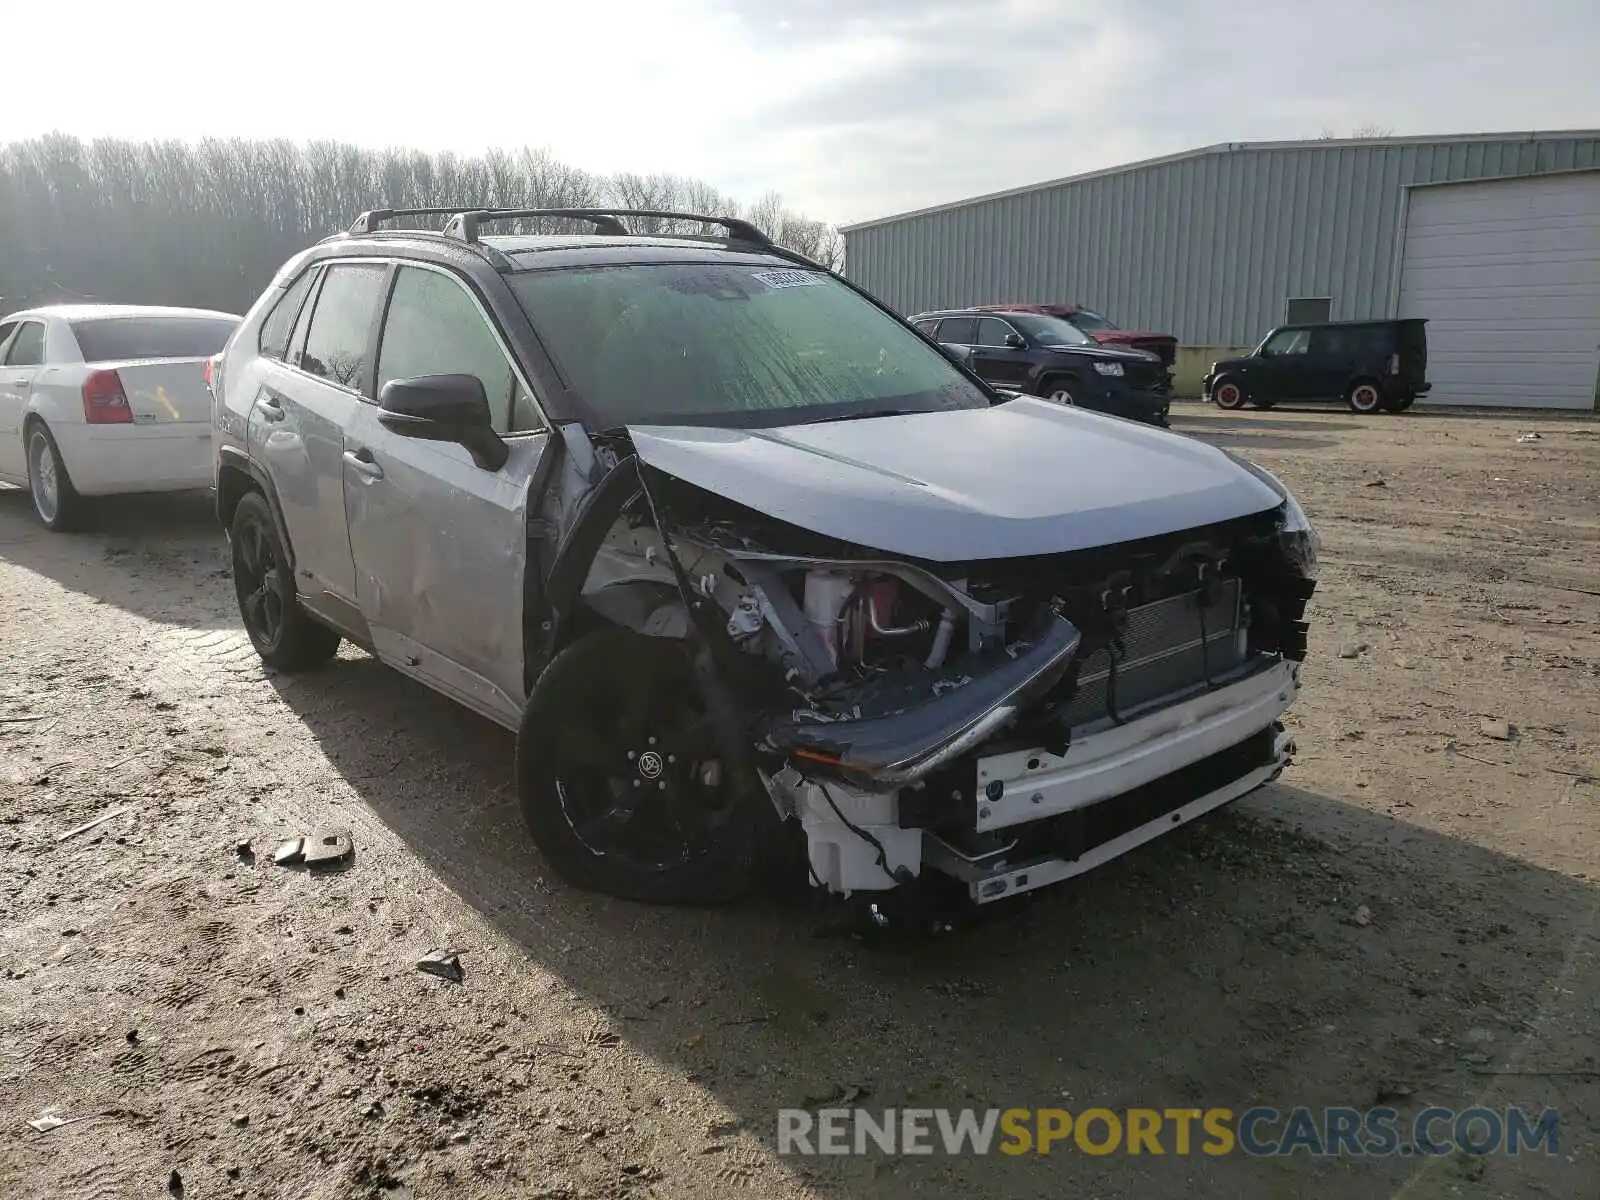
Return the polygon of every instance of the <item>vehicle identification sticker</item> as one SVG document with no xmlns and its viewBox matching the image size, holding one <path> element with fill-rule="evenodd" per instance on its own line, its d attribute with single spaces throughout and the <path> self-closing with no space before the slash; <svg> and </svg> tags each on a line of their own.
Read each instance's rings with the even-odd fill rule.
<svg viewBox="0 0 1600 1200">
<path fill-rule="evenodd" d="M 753 278 L 772 288 L 780 288 L 823 285 L 826 278 L 822 273 L 798 269 L 778 269 L 755 274 Z"/>
</svg>

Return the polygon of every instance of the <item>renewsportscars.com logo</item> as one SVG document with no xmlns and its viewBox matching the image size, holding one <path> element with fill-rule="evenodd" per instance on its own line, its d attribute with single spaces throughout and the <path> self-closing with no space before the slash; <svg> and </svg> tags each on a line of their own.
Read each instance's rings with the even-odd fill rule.
<svg viewBox="0 0 1600 1200">
<path fill-rule="evenodd" d="M 1547 1108 L 1535 1118 L 1520 1109 L 1430 1107 L 1406 1120 L 1393 1108 L 1249 1108 L 1237 1113 L 1227 1108 L 1134 1108 L 1118 1111 L 1095 1107 L 1075 1113 L 1062 1108 L 1019 1108 L 985 1110 L 944 1108 L 779 1110 L 776 1142 L 780 1155 L 984 1155 L 996 1152 L 1014 1156 L 1062 1151 L 1096 1155 L 1211 1155 L 1285 1156 L 1303 1152 L 1312 1156 L 1444 1156 L 1456 1151 L 1475 1156 L 1559 1151 L 1559 1111 Z"/>
</svg>

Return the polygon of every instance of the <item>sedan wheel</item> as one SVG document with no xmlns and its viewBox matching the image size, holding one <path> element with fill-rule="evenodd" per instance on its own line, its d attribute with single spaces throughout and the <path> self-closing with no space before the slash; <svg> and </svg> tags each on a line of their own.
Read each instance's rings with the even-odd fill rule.
<svg viewBox="0 0 1600 1200">
<path fill-rule="evenodd" d="M 71 528 L 77 523 L 81 502 L 68 476 L 53 438 L 45 424 L 36 422 L 30 426 L 27 438 L 27 464 L 29 492 L 35 512 L 45 527 L 53 531 L 63 531 Z"/>
</svg>

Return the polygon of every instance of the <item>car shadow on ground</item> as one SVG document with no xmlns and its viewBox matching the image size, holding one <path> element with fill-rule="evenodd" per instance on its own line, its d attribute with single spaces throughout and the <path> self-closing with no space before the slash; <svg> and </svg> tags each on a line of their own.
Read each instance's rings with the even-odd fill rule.
<svg viewBox="0 0 1600 1200">
<path fill-rule="evenodd" d="M 523 833 L 511 782 L 512 736 L 366 657 L 344 657 L 317 673 L 271 681 L 342 777 L 438 877 L 535 961 L 610 1013 L 621 1036 L 715 1094 L 755 1134 L 775 1144 L 778 1109 L 809 1106 L 1104 1107 L 1394 1106 L 1406 1121 L 1428 1105 L 1560 1108 L 1565 1151 L 1600 1134 L 1600 1073 L 1588 1024 L 1600 980 L 1594 938 L 1600 888 L 1293 786 L 1275 786 L 1096 872 L 937 938 L 824 936 L 830 917 L 801 900 L 762 900 L 718 910 L 652 909 L 573 891 L 552 880 Z M 1021 1194 L 1101 1192 L 1113 1177 L 1121 1195 L 1185 1180 L 1198 1194 L 1372 1196 L 1408 1182 L 1416 1195 L 1447 1195 L 1481 1179 L 1516 1193 L 1580 1194 L 1585 1162 L 1559 1157 L 1337 1160 L 1174 1157 L 1090 1156 L 807 1160 L 802 1173 L 853 1195 Z"/>
<path fill-rule="evenodd" d="M 75 591 L 154 620 L 195 629 L 237 628 L 239 622 L 231 584 L 228 547 L 207 493 L 197 492 L 109 498 L 93 502 L 82 532 L 51 533 L 34 516 L 26 490 L 0 485 L 0 557 Z M 115 586 L 107 586 L 106 571 L 115 572 Z M 175 594 L 174 579 L 185 586 Z"/>
</svg>

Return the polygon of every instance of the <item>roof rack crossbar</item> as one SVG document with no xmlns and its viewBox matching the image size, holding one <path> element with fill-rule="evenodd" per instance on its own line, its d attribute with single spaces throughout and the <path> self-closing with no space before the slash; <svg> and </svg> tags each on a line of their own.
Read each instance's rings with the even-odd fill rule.
<svg viewBox="0 0 1600 1200">
<path fill-rule="evenodd" d="M 578 209 L 490 209 L 458 212 L 446 226 L 445 233 L 469 243 L 477 243 L 481 223 L 495 220 L 545 217 L 568 218 L 592 222 L 596 233 L 614 236 L 626 236 L 631 233 L 619 218 L 632 217 L 691 222 L 725 229 L 731 239 L 771 248 L 772 241 L 754 225 L 742 219 L 671 211 L 617 208 L 582 208 Z"/>
<path fill-rule="evenodd" d="M 383 223 L 400 217 L 419 216 L 453 216 L 460 213 L 468 206 L 458 205 L 451 206 L 397 209 L 376 209 L 362 212 L 351 225 L 347 232 L 352 235 L 370 234 L 379 230 Z"/>
</svg>

